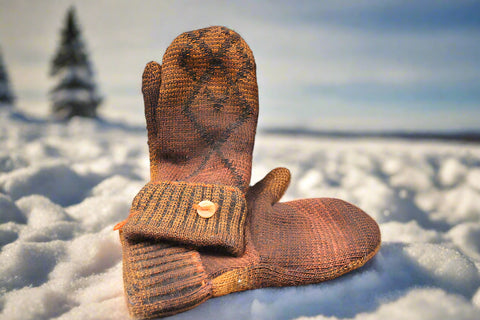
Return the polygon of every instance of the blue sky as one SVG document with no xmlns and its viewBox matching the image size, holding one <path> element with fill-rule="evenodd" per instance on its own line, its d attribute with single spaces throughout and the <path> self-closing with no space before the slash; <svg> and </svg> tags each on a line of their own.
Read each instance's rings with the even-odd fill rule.
<svg viewBox="0 0 480 320">
<path fill-rule="evenodd" d="M 151 60 L 161 61 L 163 53 L 171 41 L 182 32 L 211 25 L 225 25 L 239 32 L 251 47 L 256 58 L 260 97 L 260 128 L 278 126 L 344 130 L 480 130 L 480 1 L 379 1 L 375 0 L 325 1 L 180 1 L 12 1 L 0 0 L 0 44 L 18 99 L 18 108 L 44 116 L 49 110 L 46 93 L 54 82 L 48 78 L 48 65 L 57 45 L 66 10 L 71 3 L 75 4 L 85 40 L 93 62 L 100 88 L 106 97 L 102 112 L 110 117 L 143 124 L 143 104 L 140 92 L 141 74 L 146 63 Z"/>
</svg>

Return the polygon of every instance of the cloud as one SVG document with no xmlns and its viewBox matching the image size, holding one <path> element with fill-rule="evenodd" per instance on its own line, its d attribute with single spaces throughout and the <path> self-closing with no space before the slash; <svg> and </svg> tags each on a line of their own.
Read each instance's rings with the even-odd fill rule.
<svg viewBox="0 0 480 320">
<path fill-rule="evenodd" d="M 473 0 L 459 1 L 437 0 L 426 0 L 413 2 L 395 1 L 362 0 L 358 1 L 352 0 L 328 1 L 301 0 L 293 3 L 284 2 L 280 9 L 276 11 L 277 15 L 273 15 L 275 19 L 284 18 L 289 18 L 293 21 L 309 22 L 314 24 L 320 21 L 333 25 L 357 29 L 382 30 L 390 32 L 408 32 L 422 30 L 460 29 L 479 28 L 480 24 L 476 13 L 480 10 L 480 4 Z"/>
</svg>

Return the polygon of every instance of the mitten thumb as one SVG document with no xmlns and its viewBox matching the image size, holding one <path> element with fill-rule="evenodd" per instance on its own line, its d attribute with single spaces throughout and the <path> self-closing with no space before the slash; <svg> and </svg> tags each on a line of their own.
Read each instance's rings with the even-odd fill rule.
<svg viewBox="0 0 480 320">
<path fill-rule="evenodd" d="M 286 168 L 280 167 L 274 169 L 267 174 L 262 180 L 258 182 L 253 186 L 249 188 L 247 195 L 247 199 L 250 201 L 255 201 L 260 198 L 264 198 L 264 201 L 269 201 L 272 205 L 279 201 L 284 194 L 287 189 L 290 182 L 290 171 Z"/>
<path fill-rule="evenodd" d="M 150 61 L 146 66 L 142 78 L 142 91 L 144 100 L 146 123 L 147 123 L 148 141 L 151 164 L 156 163 L 157 151 L 157 145 L 156 141 L 157 135 L 157 117 L 156 113 L 158 106 L 159 93 L 161 82 L 161 65 L 154 61 Z M 151 169 L 151 179 L 153 179 L 156 172 Z"/>
</svg>

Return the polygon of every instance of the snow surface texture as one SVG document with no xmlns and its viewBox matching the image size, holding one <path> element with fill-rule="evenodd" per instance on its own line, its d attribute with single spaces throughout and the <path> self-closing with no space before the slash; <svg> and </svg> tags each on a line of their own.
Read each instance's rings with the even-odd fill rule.
<svg viewBox="0 0 480 320">
<path fill-rule="evenodd" d="M 292 184 L 284 200 L 307 197 L 339 197 L 360 206 L 380 223 L 384 243 L 378 255 L 361 269 L 329 282 L 301 287 L 270 288 L 237 293 L 210 300 L 191 311 L 176 315 L 171 319 L 345 319 L 478 319 L 480 309 L 480 145 L 392 140 L 353 140 L 300 138 L 258 135 L 255 149 L 252 183 L 258 180 L 277 165 L 289 167 L 293 175 Z M 0 120 L 0 319 L 129 319 L 123 296 L 121 250 L 117 234 L 111 227 L 127 216 L 131 200 L 148 179 L 146 132 L 142 129 L 77 118 L 66 124 L 31 121 L 2 112 Z"/>
</svg>

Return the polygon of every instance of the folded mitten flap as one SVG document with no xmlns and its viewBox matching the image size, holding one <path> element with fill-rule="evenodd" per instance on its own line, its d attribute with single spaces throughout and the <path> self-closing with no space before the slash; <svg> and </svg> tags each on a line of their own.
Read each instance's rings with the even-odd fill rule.
<svg viewBox="0 0 480 320">
<path fill-rule="evenodd" d="M 200 248 L 206 248 L 230 253 L 237 256 L 243 253 L 245 245 L 245 239 L 244 235 L 247 207 L 244 194 L 238 188 L 230 186 L 210 184 L 189 183 L 180 181 L 149 182 L 136 196 L 132 205 L 130 216 L 122 227 L 122 231 L 128 239 L 143 238 L 172 241 Z"/>
</svg>

